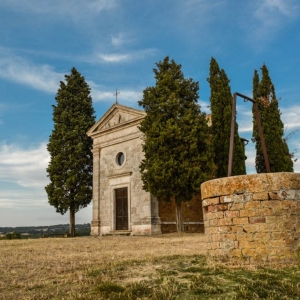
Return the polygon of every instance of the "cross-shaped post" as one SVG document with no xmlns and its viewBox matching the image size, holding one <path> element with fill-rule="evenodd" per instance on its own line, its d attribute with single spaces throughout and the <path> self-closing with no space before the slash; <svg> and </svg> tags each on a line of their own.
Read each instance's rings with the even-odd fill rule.
<svg viewBox="0 0 300 300">
<path fill-rule="evenodd" d="M 116 88 L 116 93 L 112 95 L 115 96 L 116 96 L 116 104 L 118 104 L 118 98 L 117 100 L 118 94 L 119 94 L 121 93 L 117 91 L 117 90 Z"/>
</svg>

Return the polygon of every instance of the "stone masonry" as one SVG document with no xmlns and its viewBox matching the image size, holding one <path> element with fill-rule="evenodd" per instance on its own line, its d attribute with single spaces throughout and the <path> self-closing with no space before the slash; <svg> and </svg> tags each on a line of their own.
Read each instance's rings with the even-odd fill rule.
<svg viewBox="0 0 300 300">
<path fill-rule="evenodd" d="M 267 174 L 260 174 L 236 176 L 207 181 L 201 185 L 201 190 L 205 232 L 208 241 L 206 245 L 210 259 L 215 261 L 234 262 L 241 264 L 274 264 L 289 264 L 295 262 L 295 252 L 300 245 L 300 173 L 269 173 Z"/>
<path fill-rule="evenodd" d="M 123 230 L 118 229 L 117 219 L 118 203 L 116 191 L 122 189 L 126 189 L 128 211 L 122 216 L 126 215 L 124 222 L 128 225 L 125 234 L 143 235 L 174 232 L 176 228 L 175 206 L 173 202 L 167 203 L 158 203 L 156 199 L 150 193 L 143 190 L 139 167 L 140 163 L 144 156 L 142 149 L 143 135 L 137 127 L 145 116 L 145 112 L 118 104 L 114 104 L 95 124 L 87 133 L 93 140 L 93 215 L 91 225 L 91 235 L 121 234 Z M 185 230 L 189 232 L 203 232 L 203 221 L 201 201 L 199 196 L 189 202 L 183 203 L 182 210 Z M 122 158 L 119 162 L 120 153 Z"/>
<path fill-rule="evenodd" d="M 160 220 L 158 214 L 158 203 L 150 194 L 142 189 L 142 183 L 139 170 L 139 165 L 142 158 L 142 135 L 137 126 L 146 114 L 142 111 L 117 104 L 114 104 L 94 126 L 89 130 L 88 135 L 93 138 L 93 218 L 91 224 L 91 235 L 102 235 L 109 234 L 116 231 L 116 213 L 115 190 L 119 188 L 127 188 L 128 196 L 128 231 L 134 234 L 150 234 L 161 233 L 160 226 Z M 124 157 L 124 162 L 120 165 L 118 164 L 117 157 L 119 153 L 123 153 Z"/>
</svg>

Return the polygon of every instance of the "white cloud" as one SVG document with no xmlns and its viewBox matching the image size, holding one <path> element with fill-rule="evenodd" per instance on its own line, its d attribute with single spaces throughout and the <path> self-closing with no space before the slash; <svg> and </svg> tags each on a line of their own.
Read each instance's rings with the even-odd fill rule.
<svg viewBox="0 0 300 300">
<path fill-rule="evenodd" d="M 260 21 L 265 22 L 270 22 L 270 16 L 274 14 L 279 14 L 287 16 L 293 16 L 295 6 L 295 1 L 285 0 L 260 0 L 259 6 L 255 12 L 255 15 Z"/>
<path fill-rule="evenodd" d="M 0 77 L 29 86 L 35 89 L 44 91 L 52 93 L 57 91 L 59 84 L 60 80 L 64 80 L 64 75 L 53 70 L 52 66 L 46 65 L 35 65 L 18 56 L 14 55 L 10 53 L 6 50 L 0 49 Z"/>
<path fill-rule="evenodd" d="M 286 129 L 291 129 L 293 130 L 298 127 L 299 129 L 300 127 L 300 106 L 295 106 L 297 105 L 290 107 L 285 107 L 280 109 L 282 113 L 281 118 L 284 124 Z"/>
<path fill-rule="evenodd" d="M 246 22 L 245 27 L 248 28 L 248 33 L 251 38 L 251 42 L 258 41 L 262 43 L 270 40 L 274 38 L 280 30 L 287 26 L 287 24 L 294 20 L 297 15 L 299 11 L 299 5 L 293 0 L 257 0 L 254 5 L 253 16 L 254 18 L 252 23 Z M 256 43 L 254 47 L 258 47 L 261 45 Z"/>
<path fill-rule="evenodd" d="M 47 16 L 52 15 L 56 17 L 64 17 L 69 16 L 75 21 L 79 19 L 85 18 L 88 16 L 89 18 L 95 16 L 101 12 L 115 8 L 117 5 L 117 0 L 91 0 L 87 1 L 83 0 L 73 0 L 72 2 L 65 0 L 21 0 L 16 1 L 6 0 L 1 0 L 0 6 L 4 6 L 19 12 L 28 12 L 41 15 L 42 14 Z"/>
<path fill-rule="evenodd" d="M 12 145 L 2 144 L 0 147 L 0 180 L 3 181 L 17 184 L 22 187 L 39 188 L 43 187 L 47 184 L 48 180 L 46 176 L 46 168 L 48 165 L 50 158 L 49 154 L 46 148 L 46 143 L 41 143 L 37 148 L 29 149 L 23 149 L 16 145 Z"/>
<path fill-rule="evenodd" d="M 100 54 L 99 56 L 102 61 L 105 62 L 110 62 L 115 63 L 124 62 L 128 61 L 132 59 L 132 56 L 129 54 Z"/>
<path fill-rule="evenodd" d="M 49 182 L 46 176 L 46 169 L 50 158 L 46 148 L 46 143 L 42 143 L 38 147 L 29 149 L 24 149 L 16 145 L 8 145 L 4 143 L 0 147 L 0 226 L 25 226 L 55 224 L 68 223 L 69 219 L 68 213 L 63 216 L 55 211 L 54 207 L 49 205 L 46 192 L 44 188 Z M 76 214 L 76 219 L 77 223 L 83 223 L 90 222 L 92 217 L 92 207 L 90 204 L 87 208 L 82 210 Z"/>
<path fill-rule="evenodd" d="M 111 101 L 111 102 L 115 101 L 115 96 L 113 91 L 108 91 L 104 89 L 107 89 L 103 87 L 98 85 L 93 82 L 88 82 L 91 88 L 91 92 L 92 96 L 94 102 L 105 101 Z M 122 90 L 118 91 L 118 98 L 121 104 L 131 104 L 131 106 L 134 102 L 136 105 L 138 100 L 139 101 L 142 97 L 142 89 L 143 91 L 142 87 L 140 90 Z"/>
<path fill-rule="evenodd" d="M 119 34 L 115 36 L 113 34 L 111 37 L 111 42 L 112 46 L 115 46 L 113 47 L 118 48 L 133 41 L 133 39 L 131 39 L 127 37 L 126 37 L 124 33 L 119 33 Z"/>
<path fill-rule="evenodd" d="M 91 63 L 119 63 L 130 62 L 143 59 L 149 56 L 150 56 L 154 55 L 157 51 L 156 49 L 152 48 L 148 49 L 146 49 L 134 51 L 133 52 L 121 53 L 99 53 L 95 52 L 93 55 L 87 56 L 82 58 L 82 61 L 85 61 Z"/>
</svg>

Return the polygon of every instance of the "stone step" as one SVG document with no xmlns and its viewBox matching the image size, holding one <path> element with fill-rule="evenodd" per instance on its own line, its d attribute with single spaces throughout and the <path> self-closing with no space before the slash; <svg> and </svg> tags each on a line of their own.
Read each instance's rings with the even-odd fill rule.
<svg viewBox="0 0 300 300">
<path fill-rule="evenodd" d="M 117 235 L 128 236 L 132 234 L 132 232 L 128 230 L 114 230 L 116 231 L 111 231 L 107 234 L 105 235 Z"/>
</svg>

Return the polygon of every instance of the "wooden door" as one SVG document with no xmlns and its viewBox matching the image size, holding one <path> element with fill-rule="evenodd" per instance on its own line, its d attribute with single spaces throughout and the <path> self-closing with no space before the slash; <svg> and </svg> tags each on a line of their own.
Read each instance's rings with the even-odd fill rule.
<svg viewBox="0 0 300 300">
<path fill-rule="evenodd" d="M 116 208 L 116 230 L 128 230 L 128 194 L 127 187 L 125 188 L 120 188 L 115 190 Z"/>
</svg>

